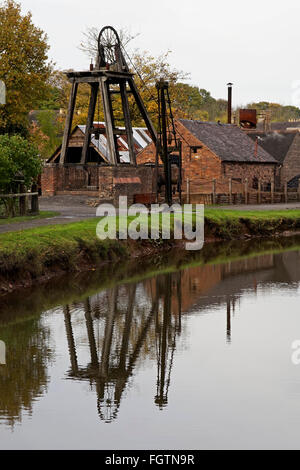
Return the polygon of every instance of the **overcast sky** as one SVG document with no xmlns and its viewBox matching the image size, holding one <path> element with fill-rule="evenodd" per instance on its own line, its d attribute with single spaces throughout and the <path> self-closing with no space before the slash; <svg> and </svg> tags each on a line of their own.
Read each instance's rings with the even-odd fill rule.
<svg viewBox="0 0 300 470">
<path fill-rule="evenodd" d="M 300 34 L 300 0 L 252 0 L 247 2 L 239 0 L 146 0 L 45 0 L 20 0 L 24 12 L 31 10 L 34 23 L 47 32 L 51 46 L 50 55 L 60 69 L 73 68 L 78 70 L 88 68 L 89 60 L 78 48 L 83 32 L 90 26 L 96 26 L 99 30 L 106 25 L 129 29 L 133 33 L 141 33 L 131 45 L 156 55 L 172 50 L 171 62 L 176 68 L 190 73 L 190 83 L 209 90 L 215 98 L 226 98 L 226 83 L 230 81 L 234 83 L 234 105 L 241 105 L 253 101 L 264 100 L 300 106 L 300 65 L 299 56 Z"/>
</svg>

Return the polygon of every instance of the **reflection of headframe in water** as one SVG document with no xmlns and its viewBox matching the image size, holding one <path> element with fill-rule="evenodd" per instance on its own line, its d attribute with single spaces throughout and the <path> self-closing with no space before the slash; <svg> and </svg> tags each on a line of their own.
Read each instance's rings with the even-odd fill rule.
<svg viewBox="0 0 300 470">
<path fill-rule="evenodd" d="M 0 340 L 0 365 L 5 365 L 6 363 L 6 346 L 4 342 Z"/>
<path fill-rule="evenodd" d="M 0 82 L 0 105 L 5 105 L 6 103 L 6 88 L 5 84 L 1 79 Z"/>
<path fill-rule="evenodd" d="M 167 283 L 165 277 L 157 279 L 151 289 L 148 302 L 140 307 L 137 295 L 137 287 L 133 284 L 121 287 L 116 285 L 107 291 L 104 307 L 103 326 L 103 336 L 97 338 L 95 327 L 92 316 L 92 309 L 89 298 L 84 303 L 84 307 L 88 341 L 90 349 L 90 363 L 86 366 L 80 366 L 78 362 L 69 306 L 64 307 L 66 330 L 70 356 L 71 367 L 68 373 L 69 377 L 81 380 L 88 380 L 96 385 L 97 397 L 97 406 L 100 419 L 108 423 L 116 419 L 124 392 L 129 385 L 134 370 L 144 348 L 149 349 L 145 344 L 149 335 L 159 336 L 159 357 L 157 357 L 159 367 L 157 385 L 158 390 L 154 402 L 160 407 L 166 406 L 175 346 L 175 336 L 181 333 L 180 321 L 181 307 L 176 318 L 171 314 L 171 276 L 167 275 Z M 180 276 L 173 274 L 172 279 L 177 281 L 177 293 L 181 292 L 180 285 Z M 164 303 L 163 313 L 161 307 Z M 153 352 L 158 352 L 156 347 Z"/>
</svg>

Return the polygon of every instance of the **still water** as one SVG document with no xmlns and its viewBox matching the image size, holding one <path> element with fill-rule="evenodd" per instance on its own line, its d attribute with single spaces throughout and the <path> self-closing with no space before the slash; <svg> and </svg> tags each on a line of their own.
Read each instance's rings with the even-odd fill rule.
<svg viewBox="0 0 300 470">
<path fill-rule="evenodd" d="M 292 343 L 300 337 L 300 239 L 294 238 L 286 242 L 267 243 L 265 247 L 259 241 L 254 248 L 249 244 L 224 249 L 224 245 L 204 250 L 199 259 L 181 260 L 172 255 L 169 260 L 158 259 L 124 267 L 120 270 L 110 267 L 98 272 L 60 279 L 54 283 L 1 299 L 0 324 L 0 339 L 6 344 L 6 364 L 0 365 L 0 449 L 161 449 L 300 448 L 300 366 L 292 362 Z"/>
</svg>

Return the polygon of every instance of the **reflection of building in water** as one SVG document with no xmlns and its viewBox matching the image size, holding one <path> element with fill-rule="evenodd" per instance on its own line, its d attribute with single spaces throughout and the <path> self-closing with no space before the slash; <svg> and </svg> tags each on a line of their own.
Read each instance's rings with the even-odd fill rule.
<svg viewBox="0 0 300 470">
<path fill-rule="evenodd" d="M 178 272 L 163 274 L 137 284 L 120 285 L 100 293 L 84 301 L 85 328 L 80 330 L 80 338 L 88 338 L 90 362 L 85 366 L 80 366 L 78 362 L 72 323 L 72 308 L 66 306 L 64 310 L 71 366 L 69 376 L 77 379 L 88 380 L 95 385 L 98 399 L 98 411 L 101 419 L 110 422 L 116 418 L 125 389 L 129 386 L 135 368 L 148 358 L 157 360 L 157 377 L 155 402 L 161 409 L 168 404 L 168 395 L 177 337 L 184 331 L 182 325 L 182 316 L 188 313 L 211 311 L 211 306 L 224 308 L 225 339 L 229 345 L 232 340 L 232 324 L 234 312 L 239 299 L 245 292 L 257 292 L 259 288 L 267 288 L 271 283 L 278 282 L 292 281 L 291 288 L 298 287 L 300 276 L 300 269 L 294 267 L 295 256 L 300 256 L 294 253 L 284 253 L 279 255 L 270 254 L 217 265 L 208 265 L 191 267 Z M 76 310 L 80 309 L 80 304 L 76 304 Z"/>
</svg>

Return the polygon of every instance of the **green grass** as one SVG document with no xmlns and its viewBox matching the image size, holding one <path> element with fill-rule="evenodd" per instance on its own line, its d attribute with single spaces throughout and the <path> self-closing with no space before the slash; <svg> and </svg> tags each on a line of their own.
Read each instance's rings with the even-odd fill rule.
<svg viewBox="0 0 300 470">
<path fill-rule="evenodd" d="M 240 236 L 244 234 L 259 236 L 269 236 L 277 232 L 300 230 L 300 210 L 243 211 L 212 209 L 205 209 L 206 232 L 223 239 L 232 239 Z"/>
<path fill-rule="evenodd" d="M 300 217 L 300 210 L 296 209 L 280 210 L 271 210 L 267 211 L 263 210 L 254 211 L 240 210 L 232 210 L 216 208 L 205 208 L 205 215 L 211 219 L 216 220 L 232 219 L 249 218 L 257 220 L 278 219 L 286 218 L 299 219 Z"/>
<path fill-rule="evenodd" d="M 81 222 L 59 225 L 43 226 L 16 232 L 9 232 L 0 234 L 0 273 L 10 273 L 15 272 L 18 276 L 22 271 L 26 271 L 34 277 L 43 273 L 44 269 L 53 266 L 59 267 L 63 270 L 75 269 L 79 254 L 83 255 L 87 262 L 96 263 L 101 260 L 112 259 L 118 255 L 125 255 L 125 250 L 122 244 L 117 240 L 110 240 L 100 241 L 96 236 L 96 226 L 99 219 L 89 219 Z"/>
<path fill-rule="evenodd" d="M 42 211 L 37 215 L 31 215 L 14 217 L 4 218 L 0 217 L 0 225 L 13 224 L 17 223 L 30 221 L 32 220 L 48 218 L 53 217 L 59 215 L 59 212 L 49 211 Z"/>
<path fill-rule="evenodd" d="M 41 275 L 48 269 L 55 267 L 65 271 L 76 269 L 77 262 L 85 262 L 92 265 L 96 265 L 100 262 L 114 260 L 128 257 L 134 247 L 134 242 L 139 246 L 143 241 L 131 242 L 130 250 L 127 243 L 116 240 L 101 241 L 96 236 L 96 226 L 100 219 L 94 218 L 78 222 L 60 225 L 43 226 L 25 230 L 0 234 L 0 274 L 12 279 L 28 275 L 35 277 Z M 268 211 L 237 211 L 214 209 L 205 209 L 205 225 L 206 237 L 214 237 L 225 240 L 238 240 L 245 234 L 268 237 L 272 236 L 277 232 L 300 230 L 300 210 Z M 160 243 L 154 242 L 154 246 Z"/>
</svg>

